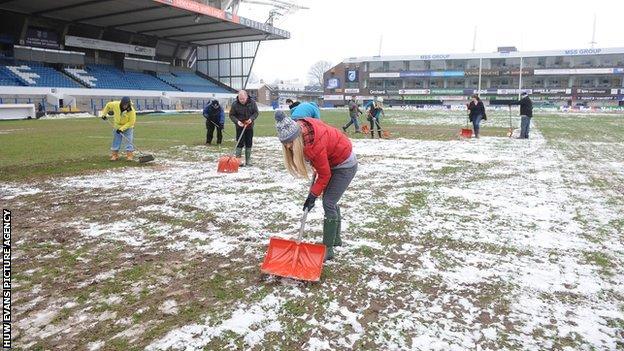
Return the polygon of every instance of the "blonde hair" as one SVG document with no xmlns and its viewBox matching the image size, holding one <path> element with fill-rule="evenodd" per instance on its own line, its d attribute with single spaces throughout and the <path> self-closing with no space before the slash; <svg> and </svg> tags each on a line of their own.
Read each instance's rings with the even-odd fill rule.
<svg viewBox="0 0 624 351">
<path fill-rule="evenodd" d="M 291 175 L 305 179 L 309 179 L 309 174 L 308 167 L 305 160 L 304 151 L 303 138 L 301 134 L 293 140 L 291 149 L 287 148 L 283 143 L 284 163 L 286 168 Z"/>
</svg>

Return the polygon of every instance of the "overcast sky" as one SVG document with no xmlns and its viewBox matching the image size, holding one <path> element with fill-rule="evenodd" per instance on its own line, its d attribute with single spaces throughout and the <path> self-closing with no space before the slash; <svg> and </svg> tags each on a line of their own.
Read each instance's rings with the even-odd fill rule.
<svg viewBox="0 0 624 351">
<path fill-rule="evenodd" d="M 538 0 L 513 1 L 499 0 L 485 0 L 463 1 L 447 0 L 425 1 L 409 0 L 404 1 L 392 0 L 375 1 L 353 0 L 293 0 L 298 4 L 310 7 L 276 21 L 276 26 L 291 32 L 291 39 L 262 42 L 253 70 L 255 75 L 270 82 L 277 78 L 284 79 L 298 78 L 307 81 L 307 70 L 317 60 L 326 60 L 336 64 L 348 57 L 378 55 L 380 36 L 383 36 L 381 55 L 464 53 L 472 51 L 474 27 L 477 26 L 476 52 L 494 52 L 498 46 L 514 46 L 524 51 L 578 48 L 590 47 L 594 12 L 597 18 L 596 47 L 624 47 L 624 1 L 620 0 Z M 239 12 L 241 16 L 264 22 L 268 16 L 269 7 L 258 5 L 243 4 Z"/>
</svg>

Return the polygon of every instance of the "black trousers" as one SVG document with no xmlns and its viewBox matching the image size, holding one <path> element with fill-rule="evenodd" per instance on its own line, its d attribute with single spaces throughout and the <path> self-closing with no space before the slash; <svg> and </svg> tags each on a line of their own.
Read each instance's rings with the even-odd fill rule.
<svg viewBox="0 0 624 351">
<path fill-rule="evenodd" d="M 252 148 L 253 142 L 253 128 L 248 126 L 245 130 L 244 134 L 240 141 L 237 145 L 237 148 Z M 236 128 L 236 135 L 237 141 L 240 137 L 243 131 L 243 127 L 241 127 L 237 125 Z"/>
<path fill-rule="evenodd" d="M 218 122 L 210 121 L 212 120 L 207 119 L 206 122 L 206 127 L 207 131 L 206 136 L 206 143 L 210 144 L 212 141 L 215 128 L 217 131 L 217 144 L 221 144 L 222 142 L 223 136 L 222 134 L 223 126 L 219 125 Z"/>
</svg>

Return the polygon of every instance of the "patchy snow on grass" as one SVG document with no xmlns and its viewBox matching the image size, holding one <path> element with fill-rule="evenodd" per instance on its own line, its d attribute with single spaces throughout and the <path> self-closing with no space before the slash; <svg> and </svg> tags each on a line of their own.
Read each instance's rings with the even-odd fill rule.
<svg viewBox="0 0 624 351">
<path fill-rule="evenodd" d="M 25 187 L 20 185 L 9 183 L 0 184 L 0 193 L 1 195 L 0 199 L 5 200 L 12 200 L 16 198 L 21 196 L 34 195 L 38 194 L 42 192 L 42 190 L 34 187 Z"/>
<path fill-rule="evenodd" d="M 335 248 L 336 258 L 325 265 L 321 284 L 310 284 L 274 277 L 261 278 L 258 268 L 271 236 L 295 238 L 309 183 L 294 179 L 284 171 L 277 138 L 255 138 L 254 167 L 241 169 L 235 174 L 217 174 L 215 165 L 221 153 L 208 151 L 202 146 L 182 146 L 170 149 L 172 156 L 159 161 L 163 167 L 112 170 L 99 174 L 56 179 L 40 185 L 2 185 L 3 194 L 18 196 L 32 189 L 56 196 L 105 192 L 110 203 L 130 202 L 134 207 L 118 218 L 76 215 L 66 224 L 86 240 L 111 242 L 122 248 L 156 258 L 173 252 L 182 261 L 166 266 L 165 275 L 127 287 L 135 299 L 144 290 L 157 292 L 188 272 L 188 266 L 207 260 L 209 274 L 225 275 L 221 287 L 242 286 L 243 298 L 214 302 L 214 306 L 186 325 L 177 325 L 148 341 L 140 338 L 155 323 L 140 324 L 124 314 L 106 323 L 124 325 L 124 333 L 116 336 L 140 341 L 149 350 L 201 350 L 213 343 L 248 349 L 271 349 L 281 342 L 307 350 L 360 349 L 401 350 L 528 349 L 616 349 L 622 345 L 624 274 L 618 268 L 624 264 L 624 244 L 621 239 L 623 204 L 617 181 L 624 178 L 621 156 L 624 148 L 616 143 L 554 143 L 535 128 L 529 141 L 499 137 L 446 141 L 398 139 L 390 140 L 353 140 L 359 163 L 358 174 L 340 202 L 343 219 L 343 246 Z M 466 119 L 460 111 L 410 116 L 400 111 L 389 111 L 389 120 L 415 120 L 414 124 L 451 125 Z M 168 318 L 180 318 L 191 301 L 167 296 L 164 304 L 144 310 L 134 305 L 131 314 L 159 310 Z M 323 214 L 319 203 L 306 222 L 305 242 L 321 242 Z M 55 317 L 43 307 L 24 316 L 28 323 L 16 326 L 24 334 L 41 329 L 41 322 Z M 201 302 L 214 298 L 213 289 L 189 280 L 183 284 Z M 120 271 L 108 268 L 75 285 L 79 289 L 111 279 Z M 490 124 L 506 128 L 505 111 L 492 112 Z M 23 303 L 31 308 L 51 300 L 37 297 L 36 304 Z M 50 260 L 60 257 L 58 252 L 45 253 Z M 88 347 L 105 347 L 94 341 Z M 35 269 L 25 279 L 38 275 Z"/>
<path fill-rule="evenodd" d="M 118 269 L 115 269 L 108 271 L 97 274 L 94 278 L 88 280 L 81 283 L 76 287 L 81 288 L 82 288 L 87 286 L 93 284 L 105 281 L 113 278 L 115 275 L 119 270 Z"/>
<path fill-rule="evenodd" d="M 207 320 L 205 325 L 198 324 L 194 324 L 170 331 L 165 337 L 149 345 L 145 350 L 188 350 L 201 349 L 213 339 L 228 331 L 234 333 L 242 338 L 248 347 L 253 347 L 262 341 L 267 333 L 273 333 L 280 332 L 282 328 L 280 323 L 277 318 L 277 310 L 283 300 L 271 294 L 258 303 L 249 305 L 239 306 L 233 312 L 231 316 L 215 326 L 211 326 L 211 321 Z"/>
<path fill-rule="evenodd" d="M 137 225 L 148 223 L 144 220 L 138 219 L 134 221 L 122 219 L 120 220 L 105 224 L 101 223 L 75 223 L 82 235 L 92 238 L 103 238 L 111 240 L 120 241 L 132 246 L 140 246 L 144 244 L 145 240 L 142 234 L 136 230 Z"/>
<path fill-rule="evenodd" d="M 165 314 L 170 314 L 174 315 L 178 313 L 179 310 L 178 305 L 176 301 L 172 299 L 169 299 L 164 302 L 163 303 L 159 308 L 160 311 Z"/>
</svg>

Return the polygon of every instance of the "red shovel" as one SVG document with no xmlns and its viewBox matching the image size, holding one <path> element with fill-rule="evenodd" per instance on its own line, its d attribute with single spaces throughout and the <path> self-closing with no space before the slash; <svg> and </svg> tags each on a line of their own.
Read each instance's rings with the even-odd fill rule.
<svg viewBox="0 0 624 351">
<path fill-rule="evenodd" d="M 308 211 L 307 208 L 303 214 L 298 237 L 296 241 L 279 238 L 275 237 L 271 237 L 266 255 L 261 267 L 263 273 L 289 278 L 306 281 L 319 281 L 321 275 L 326 249 L 325 245 L 308 243 L 301 243 Z"/>
<path fill-rule="evenodd" d="M 233 154 L 225 155 L 219 158 L 217 173 L 234 173 L 238 172 L 240 164 L 239 159 Z M 247 125 L 245 125 L 234 147 L 234 153 L 236 148 L 239 144 L 245 132 Z"/>
<path fill-rule="evenodd" d="M 469 128 L 468 127 L 468 119 L 466 122 L 466 128 L 462 128 L 459 134 L 460 138 L 471 138 L 473 135 L 473 130 Z"/>
</svg>

